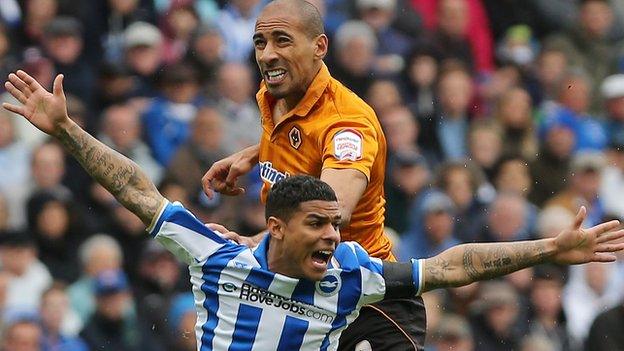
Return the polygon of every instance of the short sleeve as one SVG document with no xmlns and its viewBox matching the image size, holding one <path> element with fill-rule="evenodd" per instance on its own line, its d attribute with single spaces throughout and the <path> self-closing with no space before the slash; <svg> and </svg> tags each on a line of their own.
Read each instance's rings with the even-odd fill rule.
<svg viewBox="0 0 624 351">
<path fill-rule="evenodd" d="M 379 149 L 378 138 L 378 134 L 376 130 L 366 118 L 362 117 L 360 121 L 348 120 L 337 123 L 331 127 L 324 137 L 323 143 L 322 168 L 345 169 L 355 169 L 361 171 L 370 180 L 371 170 Z"/>
<path fill-rule="evenodd" d="M 182 205 L 179 202 L 171 203 L 167 200 L 164 200 L 158 215 L 147 229 L 148 233 L 158 241 L 177 257 L 181 260 L 190 265 L 204 260 L 229 242 L 207 227 Z"/>
</svg>

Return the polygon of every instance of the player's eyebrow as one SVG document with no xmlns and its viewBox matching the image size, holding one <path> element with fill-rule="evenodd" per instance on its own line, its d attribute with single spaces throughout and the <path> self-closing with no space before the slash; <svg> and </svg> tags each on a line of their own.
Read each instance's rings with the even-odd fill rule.
<svg viewBox="0 0 624 351">
<path fill-rule="evenodd" d="M 317 213 L 311 213 L 307 215 L 306 219 L 311 220 L 326 221 L 330 221 L 334 222 L 337 221 L 341 221 L 341 215 L 339 214 L 329 217 L 331 216 L 323 214 Z"/>
</svg>

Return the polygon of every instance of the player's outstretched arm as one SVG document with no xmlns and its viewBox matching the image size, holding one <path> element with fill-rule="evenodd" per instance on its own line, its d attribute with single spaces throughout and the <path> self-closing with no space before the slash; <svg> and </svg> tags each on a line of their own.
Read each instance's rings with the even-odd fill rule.
<svg viewBox="0 0 624 351">
<path fill-rule="evenodd" d="M 23 116 L 34 126 L 57 139 L 64 147 L 70 153 L 78 160 L 86 171 L 99 183 L 115 196 L 118 201 L 136 215 L 148 226 L 156 215 L 163 200 L 163 198 L 154 185 L 135 163 L 103 144 L 83 130 L 69 118 L 62 84 L 63 76 L 59 75 L 54 79 L 53 93 L 48 92 L 32 77 L 23 71 L 19 71 L 15 74 L 11 73 L 5 87 L 22 105 L 18 106 L 4 102 L 3 107 L 8 110 Z"/>
<path fill-rule="evenodd" d="M 576 217 L 574 226 L 570 229 L 563 231 L 555 238 L 530 241 L 495 243 L 471 244 L 459 245 L 447 250 L 436 256 L 425 260 L 423 269 L 424 281 L 423 292 L 438 288 L 462 286 L 476 281 L 494 278 L 531 266 L 543 263 L 574 264 L 579 264 L 591 262 L 611 262 L 617 260 L 613 253 L 624 249 L 624 244 L 620 239 L 624 237 L 624 230 L 615 230 L 619 225 L 619 221 L 612 221 L 603 223 L 588 229 L 582 229 L 581 225 L 586 215 L 586 209 L 582 207 Z"/>
</svg>

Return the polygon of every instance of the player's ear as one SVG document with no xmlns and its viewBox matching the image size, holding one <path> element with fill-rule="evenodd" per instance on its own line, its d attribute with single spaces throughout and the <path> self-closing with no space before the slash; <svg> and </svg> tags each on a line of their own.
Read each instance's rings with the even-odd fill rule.
<svg viewBox="0 0 624 351">
<path fill-rule="evenodd" d="M 273 216 L 272 216 L 268 218 L 267 223 L 267 227 L 270 235 L 274 238 L 280 240 L 282 240 L 284 236 L 285 223 L 281 220 Z"/>
<path fill-rule="evenodd" d="M 328 49 L 328 38 L 325 34 L 321 34 L 315 38 L 315 58 L 320 60 L 324 59 L 327 53 Z"/>
</svg>

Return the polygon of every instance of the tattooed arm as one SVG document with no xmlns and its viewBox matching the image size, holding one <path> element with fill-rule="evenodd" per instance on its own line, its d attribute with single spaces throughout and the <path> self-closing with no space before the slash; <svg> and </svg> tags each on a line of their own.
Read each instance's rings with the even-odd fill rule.
<svg viewBox="0 0 624 351">
<path fill-rule="evenodd" d="M 423 272 L 424 276 L 424 291 L 432 290 L 437 288 L 463 286 L 476 281 L 494 278 L 531 266 L 545 262 L 555 254 L 556 248 L 552 239 L 542 239 L 544 240 L 500 243 L 469 244 L 459 245 L 449 249 L 434 257 L 425 260 Z"/>
<path fill-rule="evenodd" d="M 624 230 L 612 231 L 619 226 L 619 221 L 612 221 L 603 223 L 588 229 L 581 229 L 581 223 L 585 220 L 586 211 L 583 206 L 577 215 L 574 225 L 571 229 L 562 231 L 556 238 L 529 241 L 474 244 L 463 244 L 449 249 L 434 257 L 424 260 L 423 275 L 424 286 L 422 291 L 427 291 L 438 288 L 463 286 L 476 281 L 494 278 L 531 266 L 542 263 L 551 262 L 561 264 L 580 264 L 590 262 L 612 262 L 617 258 L 611 253 L 624 250 L 624 243 L 619 242 L 624 235 Z"/>
<path fill-rule="evenodd" d="M 141 219 L 146 225 L 150 224 L 162 204 L 163 198 L 148 178 L 135 163 L 103 144 L 83 130 L 70 119 L 67 114 L 65 97 L 62 87 L 62 75 L 57 76 L 54 82 L 53 93 L 48 92 L 33 78 L 23 71 L 18 71 L 17 74 L 9 74 L 9 81 L 4 84 L 7 89 L 23 106 L 18 106 L 6 103 L 2 106 L 8 110 L 23 116 L 37 128 L 54 137 L 78 160 L 86 171 L 99 183 L 115 196 L 118 201 Z"/>
</svg>

